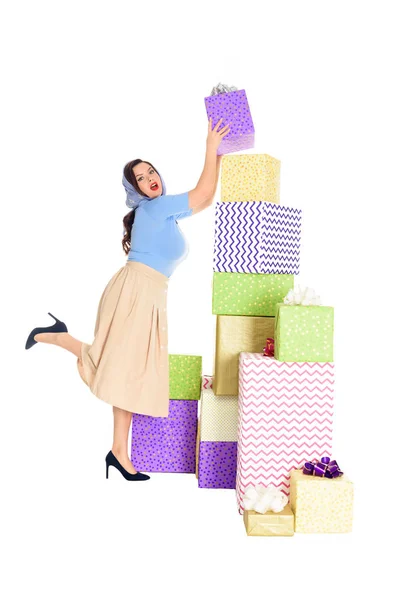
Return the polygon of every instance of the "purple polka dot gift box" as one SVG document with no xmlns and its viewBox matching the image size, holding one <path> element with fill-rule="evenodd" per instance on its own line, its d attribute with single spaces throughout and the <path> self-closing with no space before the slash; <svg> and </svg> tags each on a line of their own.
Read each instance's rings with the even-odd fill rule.
<svg viewBox="0 0 400 600">
<path fill-rule="evenodd" d="M 195 473 L 195 458 L 196 446 L 198 401 L 188 400 L 173 400 L 169 401 L 169 417 L 154 417 L 138 414 L 132 414 L 132 437 L 131 460 L 137 471 L 154 472 L 187 473 Z"/>
<path fill-rule="evenodd" d="M 169 355 L 169 417 L 155 417 L 138 414 L 132 414 L 132 437 L 131 460 L 136 469 L 140 471 L 182 473 L 195 473 L 196 467 L 196 449 L 198 401 L 200 397 L 201 384 L 202 356 L 180 355 Z"/>
<path fill-rule="evenodd" d="M 200 441 L 199 454 L 199 467 L 198 488 L 212 488 L 235 489 L 236 485 L 237 453 L 237 442 L 214 442 Z"/>
<path fill-rule="evenodd" d="M 220 93 L 206 97 L 205 102 L 208 120 L 211 116 L 213 128 L 222 117 L 223 121 L 222 126 L 230 124 L 230 132 L 223 139 L 217 151 L 217 155 L 227 154 L 244 150 L 254 148 L 255 138 L 255 132 L 252 118 L 245 90 L 244 89 L 235 91 Z"/>
</svg>

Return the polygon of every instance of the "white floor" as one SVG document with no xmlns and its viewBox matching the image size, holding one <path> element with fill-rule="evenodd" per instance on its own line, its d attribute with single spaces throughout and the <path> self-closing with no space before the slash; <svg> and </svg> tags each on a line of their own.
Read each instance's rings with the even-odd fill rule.
<svg viewBox="0 0 400 600">
<path fill-rule="evenodd" d="M 23 379 L 19 383 L 19 393 L 9 397 L 19 437 L 13 439 L 9 431 L 7 460 L 2 464 L 3 542 L 7 553 L 7 567 L 4 580 L 13 586 L 7 598 L 21 598 L 33 590 L 40 590 L 40 598 L 113 598 L 122 594 L 132 596 L 173 594 L 173 598 L 238 597 L 248 594 L 302 598 L 350 598 L 354 595 L 382 589 L 381 572 L 390 566 L 390 555 L 378 546 L 380 535 L 389 533 L 391 517 L 381 508 L 377 509 L 367 503 L 371 482 L 364 480 L 365 468 L 356 469 L 356 490 L 354 532 L 346 535 L 296 535 L 291 538 L 261 538 L 247 537 L 242 518 L 237 511 L 234 490 L 198 490 L 196 476 L 188 474 L 153 474 L 148 482 L 126 482 L 115 469 L 110 469 L 109 480 L 105 479 L 105 459 L 112 433 L 111 408 L 91 395 L 74 372 L 74 358 L 60 350 L 42 345 L 25 354 Z"/>
</svg>

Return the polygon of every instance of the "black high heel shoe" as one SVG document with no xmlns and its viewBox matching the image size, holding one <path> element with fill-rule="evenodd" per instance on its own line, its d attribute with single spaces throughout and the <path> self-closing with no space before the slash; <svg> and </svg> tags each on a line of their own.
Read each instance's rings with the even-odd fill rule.
<svg viewBox="0 0 400 600">
<path fill-rule="evenodd" d="M 25 345 L 25 349 L 29 349 L 38 342 L 34 341 L 34 336 L 40 333 L 61 333 L 68 332 L 67 326 L 53 315 L 51 313 L 47 313 L 56 321 L 52 326 L 46 327 L 40 327 L 33 329 L 29 335 Z"/>
<path fill-rule="evenodd" d="M 148 475 L 138 472 L 135 474 L 129 473 L 119 462 L 111 450 L 106 457 L 106 478 L 108 478 L 108 472 L 109 466 L 114 466 L 123 476 L 126 480 L 135 481 L 141 481 L 151 479 Z"/>
</svg>

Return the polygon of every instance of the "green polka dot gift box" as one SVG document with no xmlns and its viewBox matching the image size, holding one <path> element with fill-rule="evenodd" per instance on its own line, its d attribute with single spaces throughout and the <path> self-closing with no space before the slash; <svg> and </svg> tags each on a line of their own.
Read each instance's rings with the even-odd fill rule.
<svg viewBox="0 0 400 600">
<path fill-rule="evenodd" d="M 170 399 L 195 400 L 199 400 L 201 393 L 202 369 L 202 357 L 189 355 L 169 355 L 169 377 Z"/>
<path fill-rule="evenodd" d="M 212 311 L 214 315 L 257 316 L 263 316 L 274 317 L 276 313 L 276 305 L 282 301 L 294 284 L 294 274 L 261 274 L 247 273 L 213 272 L 213 298 Z"/>
<path fill-rule="evenodd" d="M 274 355 L 277 360 L 287 362 L 333 362 L 334 312 L 333 307 L 316 305 L 290 305 L 279 303 L 276 308 L 277 309 L 275 321 L 274 344 L 275 344 Z"/>
</svg>

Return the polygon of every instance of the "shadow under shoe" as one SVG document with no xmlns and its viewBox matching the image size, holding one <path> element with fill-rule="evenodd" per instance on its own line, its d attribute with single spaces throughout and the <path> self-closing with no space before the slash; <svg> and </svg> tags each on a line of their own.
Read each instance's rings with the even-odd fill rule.
<svg viewBox="0 0 400 600">
<path fill-rule="evenodd" d="M 28 337 L 26 342 L 25 349 L 30 349 L 34 345 L 38 343 L 34 338 L 34 336 L 40 333 L 63 333 L 68 331 L 66 324 L 58 319 L 50 313 L 48 313 L 55 321 L 54 325 L 47 327 L 39 327 L 32 330 Z"/>
</svg>

